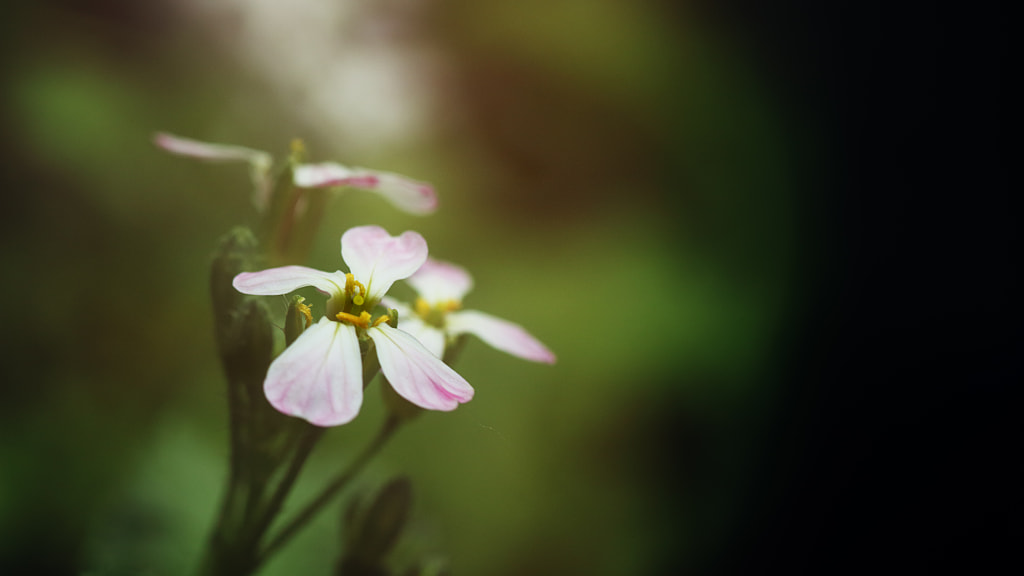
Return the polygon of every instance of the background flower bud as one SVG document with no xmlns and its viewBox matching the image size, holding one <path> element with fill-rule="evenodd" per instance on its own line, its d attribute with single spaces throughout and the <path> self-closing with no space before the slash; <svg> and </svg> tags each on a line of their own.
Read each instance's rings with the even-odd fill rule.
<svg viewBox="0 0 1024 576">
<path fill-rule="evenodd" d="M 337 574 L 375 575 L 389 573 L 384 564 L 385 559 L 404 529 L 412 503 L 412 490 L 410 480 L 404 476 L 399 476 L 386 483 L 369 502 L 364 498 L 354 498 L 343 516 L 344 553 L 338 564 Z"/>
</svg>

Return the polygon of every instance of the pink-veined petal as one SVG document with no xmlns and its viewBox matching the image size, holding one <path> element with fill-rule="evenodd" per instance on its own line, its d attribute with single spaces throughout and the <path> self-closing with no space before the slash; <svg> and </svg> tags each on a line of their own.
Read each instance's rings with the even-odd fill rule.
<svg viewBox="0 0 1024 576">
<path fill-rule="evenodd" d="M 473 280 L 469 273 L 463 268 L 455 264 L 428 258 L 425 263 L 406 281 L 417 291 L 418 295 L 432 305 L 450 301 L 461 302 L 464 297 L 473 287 Z"/>
<path fill-rule="evenodd" d="M 412 316 L 400 317 L 398 326 L 403 331 L 409 334 L 415 338 L 429 351 L 438 358 L 442 358 L 446 347 L 446 338 L 444 332 L 434 326 L 425 323 L 417 316 Z"/>
<path fill-rule="evenodd" d="M 390 236 L 386 230 L 377 226 L 363 226 L 349 229 L 341 237 L 341 248 L 342 256 L 356 280 L 361 282 L 366 286 L 369 300 L 378 300 L 385 294 L 395 281 L 406 278 L 415 272 L 426 261 L 428 249 L 426 241 L 421 235 L 413 231 L 407 231 L 396 237 Z"/>
<path fill-rule="evenodd" d="M 350 168 L 337 163 L 329 162 L 314 164 L 303 164 L 296 167 L 293 176 L 293 181 L 296 186 L 309 188 L 347 186 L 373 191 L 378 193 L 399 209 L 414 214 L 427 214 L 436 210 L 438 202 L 434 188 L 429 184 L 411 179 L 394 173 L 357 168 Z"/>
<path fill-rule="evenodd" d="M 282 413 L 303 418 L 316 426 L 335 426 L 347 423 L 357 415 L 361 405 L 363 388 L 361 355 L 356 331 L 353 326 L 321 318 L 320 322 L 309 328 L 270 365 L 264 385 L 264 391 L 270 404 Z"/>
<path fill-rule="evenodd" d="M 377 192 L 397 208 L 406 212 L 419 215 L 429 214 L 437 210 L 438 202 L 435 190 L 430 184 L 410 179 L 400 175 L 388 172 L 373 171 L 357 168 L 350 184 L 356 187 Z"/>
<path fill-rule="evenodd" d="M 345 276 L 339 272 L 329 273 L 302 266 L 292 265 L 255 272 L 244 272 L 237 275 L 233 280 L 233 286 L 240 292 L 253 295 L 274 295 L 287 294 L 301 287 L 312 286 L 324 294 L 334 297 L 344 294 Z"/>
<path fill-rule="evenodd" d="M 154 144 L 165 151 L 182 156 L 212 161 L 242 161 L 268 165 L 273 162 L 271 155 L 266 152 L 241 146 L 208 143 L 160 132 L 155 134 L 153 138 Z"/>
<path fill-rule="evenodd" d="M 400 329 L 395 329 L 385 324 L 369 329 L 370 335 L 374 342 L 382 372 L 396 392 L 405 399 L 425 409 L 449 411 L 472 399 L 474 391 L 467 381 L 433 354 L 417 339 Z"/>
<path fill-rule="evenodd" d="M 477 336 L 490 346 L 515 356 L 533 361 L 554 364 L 556 357 L 548 348 L 519 325 L 484 313 L 472 310 L 451 312 L 447 317 L 447 328 L 451 334 L 471 333 Z"/>
</svg>

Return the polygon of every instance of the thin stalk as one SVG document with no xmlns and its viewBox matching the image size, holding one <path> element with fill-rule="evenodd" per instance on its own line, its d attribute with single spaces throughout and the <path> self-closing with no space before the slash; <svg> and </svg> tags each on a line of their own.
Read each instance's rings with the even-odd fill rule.
<svg viewBox="0 0 1024 576">
<path fill-rule="evenodd" d="M 266 545 L 255 561 L 255 566 L 258 567 L 287 542 L 319 512 L 324 509 L 325 505 L 344 488 L 366 465 L 380 450 L 397 429 L 402 420 L 392 415 L 387 418 L 375 437 L 349 465 L 347 469 L 338 476 L 322 490 L 320 494 L 309 503 Z"/>
<path fill-rule="evenodd" d="M 302 468 L 313 448 L 324 432 L 324 428 L 309 426 L 302 433 L 294 456 L 291 460 L 284 476 L 278 484 L 263 513 L 253 527 L 253 531 L 249 535 L 250 541 L 255 547 L 280 510 L 287 496 L 295 482 Z"/>
<path fill-rule="evenodd" d="M 229 427 L 229 471 L 226 489 L 223 495 L 218 517 L 210 536 L 210 547 L 223 546 L 224 536 L 237 526 L 238 519 L 238 504 L 244 488 L 249 488 L 244 480 L 243 467 L 243 437 L 244 433 L 241 413 L 243 409 L 239 383 L 230 379 L 227 387 L 228 397 Z"/>
</svg>

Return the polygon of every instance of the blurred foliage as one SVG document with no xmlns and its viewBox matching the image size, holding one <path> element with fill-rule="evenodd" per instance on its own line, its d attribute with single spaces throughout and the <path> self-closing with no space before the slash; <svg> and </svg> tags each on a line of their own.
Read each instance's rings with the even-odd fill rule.
<svg viewBox="0 0 1024 576">
<path fill-rule="evenodd" d="M 466 1 L 354 2 L 338 35 L 359 30 L 358 21 L 398 25 L 397 43 L 425 37 L 444 59 L 429 130 L 407 142 L 361 147 L 360 136 L 311 119 L 239 53 L 246 3 L 234 2 L 212 15 L 199 2 L 55 1 L 18 6 L 3 25 L 4 138 L 3 297 L 12 312 L 3 337 L 5 402 L 0 407 L 0 564 L 38 573 L 177 574 L 193 570 L 227 476 L 225 386 L 217 363 L 206 275 L 217 238 L 233 226 L 255 224 L 244 166 L 210 166 L 162 154 L 148 143 L 156 129 L 285 154 L 291 137 L 305 138 L 312 161 L 329 160 L 399 172 L 434 183 L 441 197 L 440 212 L 426 219 L 399 213 L 371 194 L 349 191 L 330 201 L 308 266 L 340 268 L 338 238 L 348 226 L 376 223 L 395 233 L 413 227 L 427 238 L 433 255 L 465 265 L 477 282 L 465 305 L 520 322 L 559 355 L 554 367 L 525 363 L 471 340 L 456 367 L 478 390 L 475 400 L 450 414 L 427 414 L 401 433 L 363 478 L 369 487 L 397 474 L 408 475 L 418 494 L 395 555 L 397 567 L 443 555 L 457 574 L 644 574 L 670 567 L 698 567 L 725 545 L 744 489 L 753 423 L 772 400 L 764 373 L 793 306 L 794 211 L 788 133 L 764 84 L 739 45 L 687 7 L 660 2 L 592 1 L 484 3 Z M 375 384 L 357 422 L 327 433 L 286 508 L 295 507 L 355 453 L 383 416 Z M 265 574 L 329 574 L 339 554 L 337 514 L 326 514 L 266 567 Z M 267 302 L 282 317 L 287 300 Z M 313 65 L 334 56 L 310 52 Z M 318 313 L 323 297 L 306 294 Z"/>
</svg>

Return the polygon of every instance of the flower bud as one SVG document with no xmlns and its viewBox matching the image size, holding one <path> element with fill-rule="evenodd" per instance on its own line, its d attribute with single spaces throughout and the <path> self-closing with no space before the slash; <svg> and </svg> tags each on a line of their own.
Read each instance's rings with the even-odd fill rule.
<svg viewBox="0 0 1024 576">
<path fill-rule="evenodd" d="M 221 358 L 228 376 L 229 383 L 243 383 L 251 397 L 262 398 L 262 384 L 273 357 L 273 330 L 268 309 L 264 302 L 251 298 L 245 300 L 236 308 L 229 337 L 221 350 Z"/>
<path fill-rule="evenodd" d="M 405 526 L 412 503 L 412 488 L 408 477 L 401 476 L 391 480 L 381 488 L 368 504 L 358 499 L 353 501 L 343 518 L 345 538 L 345 551 L 340 566 L 359 567 L 362 573 L 373 574 L 375 570 L 383 566 L 385 558 L 391 550 Z"/>
<path fill-rule="evenodd" d="M 245 297 L 233 287 L 232 280 L 238 273 L 256 268 L 258 255 L 258 242 L 250 230 L 243 227 L 236 227 L 222 237 L 213 258 L 211 266 L 210 285 L 217 341 L 219 346 L 224 347 L 225 339 L 230 336 L 233 319 L 238 307 Z"/>
<path fill-rule="evenodd" d="M 304 304 L 305 298 L 297 295 L 292 297 L 291 301 L 287 309 L 284 328 L 286 344 L 288 347 L 312 324 L 312 316 L 311 309 L 309 305 Z"/>
<path fill-rule="evenodd" d="M 215 334 L 221 360 L 231 384 L 241 383 L 247 387 L 260 386 L 272 358 L 273 346 L 272 327 L 266 305 L 240 293 L 232 286 L 232 280 L 238 273 L 252 268 L 257 255 L 257 242 L 251 232 L 244 228 L 236 228 L 222 238 L 211 267 L 210 287 L 213 306 Z"/>
</svg>

